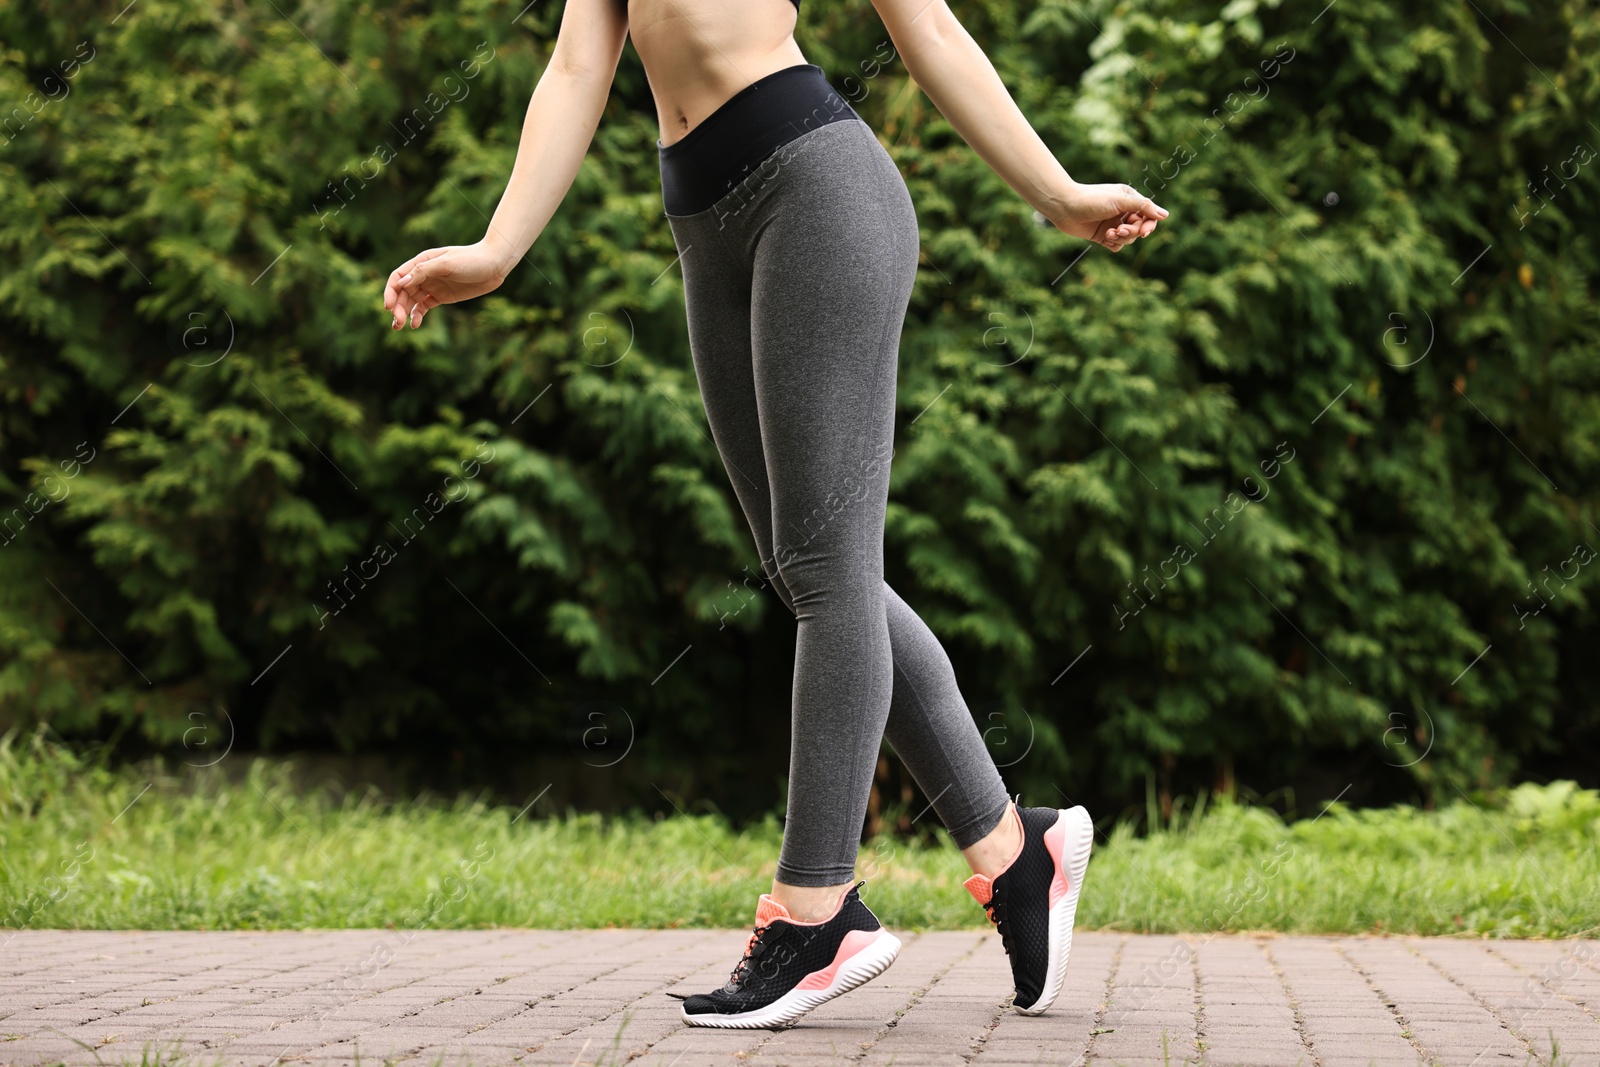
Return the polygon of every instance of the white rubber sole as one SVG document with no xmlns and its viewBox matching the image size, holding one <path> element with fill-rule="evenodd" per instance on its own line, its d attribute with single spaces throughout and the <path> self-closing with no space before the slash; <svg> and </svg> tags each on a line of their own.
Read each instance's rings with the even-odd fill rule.
<svg viewBox="0 0 1600 1067">
<path fill-rule="evenodd" d="M 1059 810 L 1056 826 L 1065 825 L 1062 855 L 1062 865 L 1068 884 L 1068 892 L 1048 910 L 1049 944 L 1047 971 L 1041 995 L 1032 1006 L 1015 1009 L 1023 1015 L 1039 1015 L 1046 1011 L 1058 996 L 1064 983 L 1070 952 L 1077 905 L 1093 842 L 1093 824 L 1085 808 L 1081 806 Z"/>
<path fill-rule="evenodd" d="M 900 939 L 880 928 L 880 936 L 871 944 L 857 952 L 844 963 L 827 986 L 808 990 L 794 989 L 764 1008 L 736 1014 L 692 1014 L 682 1010 L 683 1021 L 691 1025 L 721 1028 L 768 1028 L 788 1025 L 818 1006 L 861 985 L 880 974 L 892 964 L 901 948 Z"/>
</svg>

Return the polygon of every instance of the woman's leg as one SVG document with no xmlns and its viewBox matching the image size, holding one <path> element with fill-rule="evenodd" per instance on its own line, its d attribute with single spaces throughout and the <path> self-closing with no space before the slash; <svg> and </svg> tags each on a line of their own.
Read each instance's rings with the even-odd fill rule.
<svg viewBox="0 0 1600 1067">
<path fill-rule="evenodd" d="M 897 171 L 877 143 L 816 130 L 780 156 L 771 180 L 754 179 L 711 212 L 671 222 L 682 259 L 691 346 L 712 433 L 776 594 L 799 620 L 786 854 L 773 893 L 799 916 L 825 914 L 851 873 L 882 730 L 963 849 L 999 826 L 1007 803 L 1004 788 L 955 683 L 947 657 L 926 626 L 881 579 L 882 514 L 887 488 L 898 336 L 915 268 L 916 224 Z M 837 170 L 862 171 L 871 181 L 843 184 L 855 207 L 826 203 L 840 186 L 822 184 L 829 168 L 813 166 L 831 154 Z M 752 347 L 751 300 L 764 309 L 759 354 Z M 862 599 L 865 575 L 875 575 L 879 596 Z M 838 671 L 859 659 L 863 673 L 848 681 Z M 758 299 L 753 280 L 759 262 L 764 283 Z M 848 146 L 840 153 L 820 139 L 829 137 Z M 773 438 L 776 462 L 769 458 L 763 435 Z M 887 671 L 880 634 L 887 632 Z M 869 262 L 874 247 L 887 262 Z M 873 622 L 875 599 L 884 629 Z"/>
<path fill-rule="evenodd" d="M 886 584 L 886 603 L 892 643 L 895 673 L 894 694 L 885 734 L 890 744 L 930 800 L 935 811 L 975 871 L 981 870 L 993 851 L 1008 857 L 1015 850 L 1010 821 L 1003 821 L 1010 802 L 1002 779 L 962 696 L 946 652 L 923 620 Z"/>
<path fill-rule="evenodd" d="M 893 696 L 894 676 L 883 573 L 883 532 L 892 445 L 899 336 L 916 271 L 917 237 L 914 212 L 901 178 L 865 123 L 841 122 L 815 130 L 786 145 L 770 178 L 762 182 L 749 224 L 734 235 L 752 267 L 751 327 L 753 376 L 770 491 L 774 561 L 797 618 L 787 821 L 776 877 L 781 886 L 835 887 L 852 880 L 870 786 Z"/>
<path fill-rule="evenodd" d="M 777 880 L 792 886 L 833 886 L 851 879 L 872 776 L 884 730 L 963 848 L 972 845 L 999 824 L 1008 804 L 1003 785 L 962 698 L 947 658 L 926 626 L 883 581 L 883 524 L 892 444 L 899 338 L 916 270 L 918 239 L 914 210 L 899 171 L 866 125 L 845 122 L 801 137 L 750 201 L 750 228 L 731 230 L 751 256 L 753 375 L 771 498 L 772 558 L 798 620 L 788 821 Z"/>
</svg>

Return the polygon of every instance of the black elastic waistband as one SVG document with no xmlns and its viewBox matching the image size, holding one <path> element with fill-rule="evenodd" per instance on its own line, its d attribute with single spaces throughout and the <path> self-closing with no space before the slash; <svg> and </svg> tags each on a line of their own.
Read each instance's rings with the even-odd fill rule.
<svg viewBox="0 0 1600 1067">
<path fill-rule="evenodd" d="M 658 144 L 665 211 L 670 215 L 691 215 L 711 207 L 752 171 L 784 145 L 812 129 L 840 120 L 861 118 L 831 86 L 819 66 L 807 63 L 780 69 L 743 88 L 680 139 L 669 145 Z"/>
</svg>

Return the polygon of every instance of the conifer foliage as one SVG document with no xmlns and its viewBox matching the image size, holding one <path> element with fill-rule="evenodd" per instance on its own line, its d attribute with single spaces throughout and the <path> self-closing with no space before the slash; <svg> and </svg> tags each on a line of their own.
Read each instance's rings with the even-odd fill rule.
<svg viewBox="0 0 1600 1067">
<path fill-rule="evenodd" d="M 945 641 L 978 720 L 1014 788 L 1118 797 L 1238 780 L 1261 790 L 1316 778 L 1428 793 L 1518 776 L 1592 776 L 1600 745 L 1594 584 L 1600 571 L 1600 333 L 1595 300 L 1600 22 L 1585 5 L 1494 0 L 1341 0 L 1328 4 L 979 0 L 951 2 L 1047 143 L 1079 181 L 1129 181 L 1173 212 L 1154 237 L 1113 256 L 1052 230 L 978 159 L 917 88 L 866 0 L 805 5 L 799 44 L 878 131 L 909 183 L 922 231 L 922 265 L 904 337 L 886 557 L 890 580 Z M 125 8 L 65 0 L 0 10 L 0 718 L 171 744 L 220 707 L 256 743 L 474 753 L 503 761 L 568 747 L 595 702 L 627 710 L 633 766 L 685 780 L 760 761 L 752 803 L 772 805 L 782 767 L 794 622 L 770 590 L 710 439 L 689 355 L 676 253 L 661 210 L 651 95 L 630 47 L 590 155 L 554 220 L 500 291 L 393 334 L 380 300 L 387 271 L 424 247 L 478 240 L 509 175 L 528 96 L 550 58 L 560 5 L 142 0 Z"/>
</svg>

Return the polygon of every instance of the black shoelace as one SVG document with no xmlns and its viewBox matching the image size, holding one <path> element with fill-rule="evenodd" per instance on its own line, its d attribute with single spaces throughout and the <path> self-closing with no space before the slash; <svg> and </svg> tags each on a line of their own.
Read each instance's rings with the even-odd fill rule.
<svg viewBox="0 0 1600 1067">
<path fill-rule="evenodd" d="M 991 886 L 991 896 L 989 901 L 983 905 L 987 915 L 996 926 L 1001 938 L 1004 951 L 1010 956 L 1012 948 L 1012 942 L 1011 933 L 1004 914 L 1003 900 L 997 887 Z"/>
<path fill-rule="evenodd" d="M 739 990 L 749 977 L 754 963 L 760 958 L 768 946 L 766 938 L 772 926 L 758 924 L 752 928 L 753 938 L 748 942 L 746 951 L 731 972 L 726 988 L 731 991 Z"/>
<path fill-rule="evenodd" d="M 786 932 L 786 928 L 775 929 L 771 926 L 758 924 L 752 928 L 753 937 L 747 943 L 746 951 L 734 968 L 721 991 L 725 993 L 739 993 L 751 978 L 755 962 Z M 688 994 L 669 993 L 665 994 L 679 1000 L 685 1000 Z"/>
</svg>

